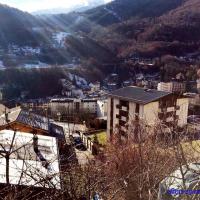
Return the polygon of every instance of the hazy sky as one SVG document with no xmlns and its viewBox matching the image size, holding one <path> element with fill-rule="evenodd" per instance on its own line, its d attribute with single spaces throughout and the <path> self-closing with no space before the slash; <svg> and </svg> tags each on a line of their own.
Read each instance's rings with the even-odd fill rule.
<svg viewBox="0 0 200 200">
<path fill-rule="evenodd" d="M 66 8 L 74 6 L 78 4 L 80 4 L 87 5 L 90 1 L 92 2 L 93 0 L 0 0 L 0 3 L 9 5 L 10 6 L 26 11 L 31 12 L 39 10 L 42 10 L 56 8 Z M 112 1 L 110 0 L 103 0 L 106 2 Z M 95 0 L 97 1 L 99 0 Z"/>
</svg>

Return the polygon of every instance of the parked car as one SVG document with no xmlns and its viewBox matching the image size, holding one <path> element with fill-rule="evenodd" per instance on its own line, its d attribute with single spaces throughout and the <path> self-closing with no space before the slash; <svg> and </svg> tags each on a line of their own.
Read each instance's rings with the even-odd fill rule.
<svg viewBox="0 0 200 200">
<path fill-rule="evenodd" d="M 80 133 L 77 132 L 73 133 L 71 136 L 70 134 L 70 139 L 75 148 L 82 151 L 86 151 L 87 149 L 87 148 L 84 144 L 80 135 Z"/>
</svg>

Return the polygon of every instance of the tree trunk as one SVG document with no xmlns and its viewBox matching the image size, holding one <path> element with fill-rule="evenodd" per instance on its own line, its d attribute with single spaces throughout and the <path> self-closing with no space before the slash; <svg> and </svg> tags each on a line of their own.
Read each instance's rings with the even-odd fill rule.
<svg viewBox="0 0 200 200">
<path fill-rule="evenodd" d="M 5 157 L 6 161 L 6 184 L 9 185 L 10 184 L 9 179 L 9 156 L 7 153 Z"/>
</svg>

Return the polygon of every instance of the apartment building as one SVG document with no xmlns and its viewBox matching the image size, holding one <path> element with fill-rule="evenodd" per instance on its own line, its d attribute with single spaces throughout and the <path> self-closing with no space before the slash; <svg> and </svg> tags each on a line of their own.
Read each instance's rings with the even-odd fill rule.
<svg viewBox="0 0 200 200">
<path fill-rule="evenodd" d="M 114 91 L 109 94 L 108 101 L 108 113 L 107 130 L 108 138 L 112 137 L 115 132 L 116 126 L 120 131 L 123 136 L 127 137 L 127 128 L 133 121 L 137 121 L 142 120 L 147 126 L 153 126 L 158 123 L 162 123 L 169 127 L 175 124 L 181 127 L 187 124 L 188 108 L 188 98 L 183 96 L 173 94 L 173 93 L 155 90 L 151 90 L 132 86 L 130 87 L 122 88 L 118 90 Z"/>
</svg>

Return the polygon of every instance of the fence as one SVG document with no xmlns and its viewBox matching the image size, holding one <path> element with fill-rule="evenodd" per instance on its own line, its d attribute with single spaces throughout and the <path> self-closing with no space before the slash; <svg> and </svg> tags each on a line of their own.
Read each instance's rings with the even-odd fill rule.
<svg viewBox="0 0 200 200">
<path fill-rule="evenodd" d="M 92 153 L 93 146 L 94 144 L 90 138 L 84 135 L 84 133 L 80 133 L 81 138 L 85 146 L 87 147 L 88 151 Z"/>
</svg>

